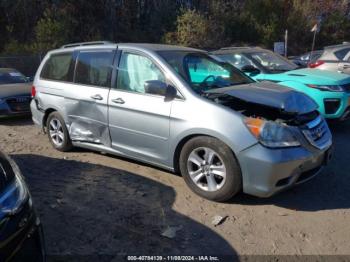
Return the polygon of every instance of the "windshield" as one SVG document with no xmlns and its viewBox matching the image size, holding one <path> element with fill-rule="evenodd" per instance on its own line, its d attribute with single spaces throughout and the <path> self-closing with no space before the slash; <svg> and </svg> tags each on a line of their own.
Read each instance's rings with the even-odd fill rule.
<svg viewBox="0 0 350 262">
<path fill-rule="evenodd" d="M 213 89 L 236 85 L 250 83 L 254 81 L 235 68 L 231 65 L 213 58 L 204 53 L 200 52 L 178 51 L 159 51 L 159 53 L 174 69 L 191 87 L 195 91 L 200 94 Z"/>
<path fill-rule="evenodd" d="M 270 52 L 265 52 L 264 51 L 260 52 L 250 53 L 251 58 L 257 63 L 259 64 L 266 69 L 273 72 L 274 71 L 287 71 L 294 70 L 298 68 L 299 67 L 286 59 L 274 53 Z"/>
<path fill-rule="evenodd" d="M 15 70 L 0 70 L 0 84 L 11 84 L 20 83 L 24 83 L 28 82 L 28 79 L 23 75 L 19 72 Z"/>
<path fill-rule="evenodd" d="M 244 66 L 255 66 L 250 59 L 246 57 L 242 54 L 237 53 L 233 54 L 232 53 L 228 54 L 219 54 L 215 55 L 217 56 L 228 62 L 237 68 L 241 70 Z"/>
</svg>

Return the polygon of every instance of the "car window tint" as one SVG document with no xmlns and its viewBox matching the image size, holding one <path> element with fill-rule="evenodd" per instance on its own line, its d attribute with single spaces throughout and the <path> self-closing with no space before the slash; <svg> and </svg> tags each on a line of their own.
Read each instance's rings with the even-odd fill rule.
<svg viewBox="0 0 350 262">
<path fill-rule="evenodd" d="M 334 53 L 336 57 L 340 60 L 343 60 L 346 55 L 350 50 L 350 48 L 346 48 L 339 50 L 335 52 Z"/>
<path fill-rule="evenodd" d="M 83 51 L 79 53 L 77 63 L 75 75 L 75 83 L 77 83 L 102 87 L 109 87 L 110 85 L 113 59 L 114 55 L 114 51 L 110 50 L 102 51 Z"/>
<path fill-rule="evenodd" d="M 247 65 L 251 65 L 254 66 L 251 61 L 244 56 L 245 55 L 237 54 L 219 54 L 217 56 L 223 59 L 231 64 L 237 68 L 240 69 L 245 66 Z"/>
<path fill-rule="evenodd" d="M 43 69 L 41 73 L 41 77 L 45 79 L 63 81 L 71 81 L 72 79 L 72 71 L 73 71 L 71 66 L 72 62 L 72 53 L 62 53 L 60 54 L 55 54 L 50 56 L 50 57 L 44 66 Z"/>
<path fill-rule="evenodd" d="M 124 52 L 121 57 L 118 70 L 118 75 L 117 88 L 120 89 L 140 93 L 145 93 L 144 85 L 146 81 L 153 80 L 157 80 L 161 81 L 166 82 L 164 75 L 154 62 L 148 58 L 142 55 Z"/>
</svg>

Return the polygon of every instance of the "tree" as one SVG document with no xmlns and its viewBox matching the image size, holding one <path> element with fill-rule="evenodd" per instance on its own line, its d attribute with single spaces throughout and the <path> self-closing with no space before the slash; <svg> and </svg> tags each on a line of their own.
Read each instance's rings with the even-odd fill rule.
<svg viewBox="0 0 350 262">
<path fill-rule="evenodd" d="M 65 21 L 62 16 L 55 14 L 54 10 L 48 9 L 44 13 L 43 18 L 40 19 L 34 29 L 35 33 L 35 40 L 32 46 L 32 50 L 35 52 L 45 52 L 52 49 L 56 48 L 63 44 L 67 41 L 67 33 L 66 29 L 67 27 Z"/>
<path fill-rule="evenodd" d="M 186 9 L 188 10 L 183 10 L 182 14 L 177 18 L 176 24 L 176 28 L 175 32 L 171 32 L 166 34 L 164 40 L 166 43 L 173 44 L 177 44 L 181 45 L 194 47 L 199 48 L 215 48 L 220 46 L 224 41 L 224 29 L 222 25 L 217 23 L 209 17 L 206 17 L 202 14 L 195 10 Z"/>
</svg>

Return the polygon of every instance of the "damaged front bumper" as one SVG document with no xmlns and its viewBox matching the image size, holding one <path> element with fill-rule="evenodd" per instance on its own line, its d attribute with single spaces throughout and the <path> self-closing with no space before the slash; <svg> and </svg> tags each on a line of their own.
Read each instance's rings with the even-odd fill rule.
<svg viewBox="0 0 350 262">
<path fill-rule="evenodd" d="M 243 151 L 237 156 L 241 166 L 243 177 L 243 191 L 248 194 L 254 195 L 260 197 L 269 197 L 291 186 L 305 182 L 318 175 L 327 164 L 332 156 L 332 145 L 322 150 L 312 151 L 303 147 L 275 149 L 270 149 L 265 147 L 260 144 L 258 144 Z"/>
</svg>

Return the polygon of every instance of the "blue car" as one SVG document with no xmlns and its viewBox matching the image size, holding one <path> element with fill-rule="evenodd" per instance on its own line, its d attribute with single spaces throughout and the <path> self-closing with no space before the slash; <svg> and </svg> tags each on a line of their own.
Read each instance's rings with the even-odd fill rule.
<svg viewBox="0 0 350 262">
<path fill-rule="evenodd" d="M 242 47 L 240 48 L 224 48 L 214 52 L 212 54 L 233 65 L 255 80 L 260 81 L 271 81 L 289 87 L 306 94 L 313 98 L 317 103 L 319 112 L 326 118 L 344 120 L 350 117 L 350 76 L 346 74 L 322 70 L 312 69 L 298 69 L 298 66 L 281 56 L 268 50 L 258 48 Z"/>
</svg>

